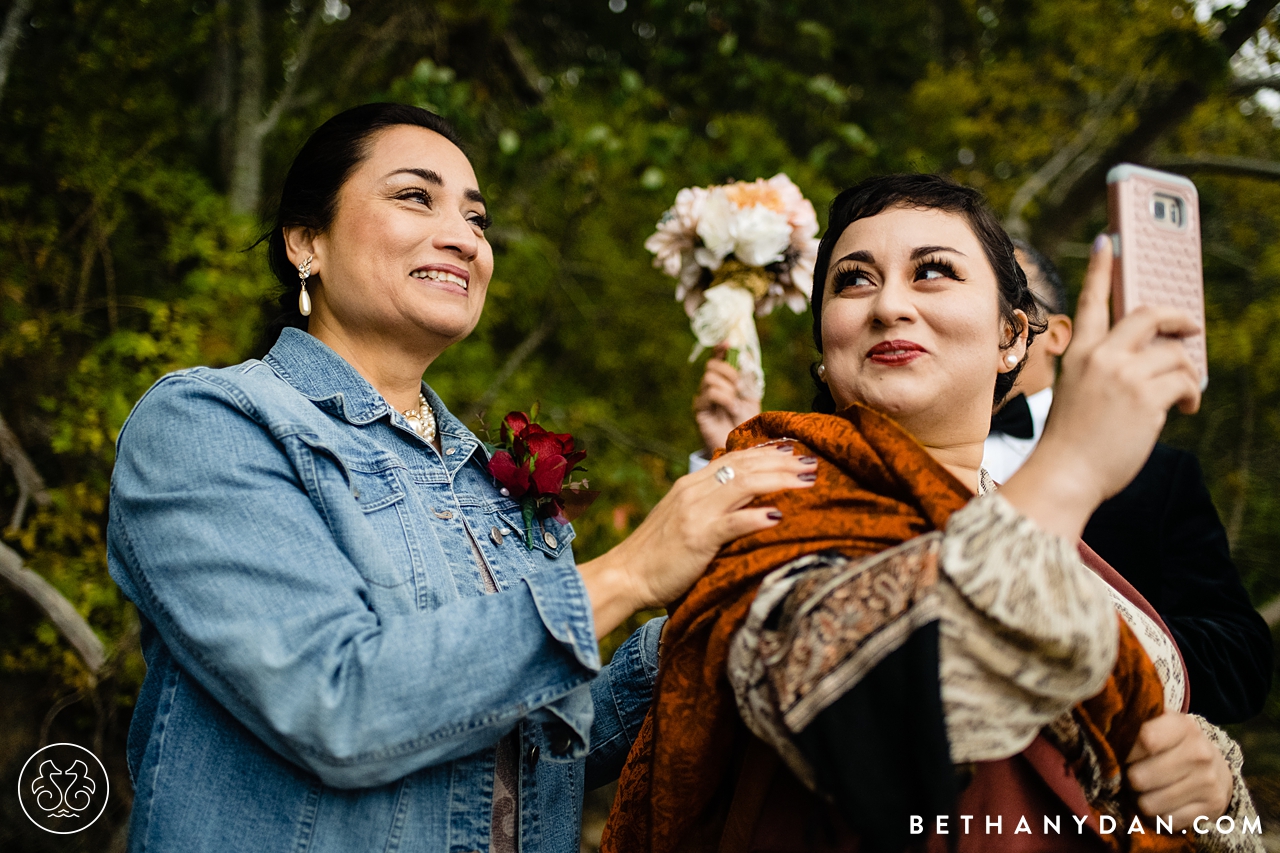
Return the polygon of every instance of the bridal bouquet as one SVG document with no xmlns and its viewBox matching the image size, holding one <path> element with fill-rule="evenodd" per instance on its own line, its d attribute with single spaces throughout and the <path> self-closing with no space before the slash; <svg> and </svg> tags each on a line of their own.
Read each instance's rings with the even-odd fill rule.
<svg viewBox="0 0 1280 853">
<path fill-rule="evenodd" d="M 798 314 L 805 310 L 810 294 L 818 244 L 818 225 L 814 208 L 785 173 L 769 179 L 679 190 L 674 206 L 666 211 L 644 246 L 655 255 L 654 266 L 677 280 L 676 298 L 683 303 L 697 341 L 690 359 L 691 363 L 707 348 L 728 345 L 730 362 L 740 370 L 743 396 L 762 398 L 764 386 L 759 340 L 753 317 L 766 317 L 782 302 Z"/>
</svg>

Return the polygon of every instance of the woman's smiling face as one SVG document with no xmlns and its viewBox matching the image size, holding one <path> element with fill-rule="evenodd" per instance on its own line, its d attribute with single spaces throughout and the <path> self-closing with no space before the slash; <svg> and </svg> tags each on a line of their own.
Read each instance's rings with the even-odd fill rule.
<svg viewBox="0 0 1280 853">
<path fill-rule="evenodd" d="M 483 233 L 488 224 L 486 206 L 470 162 L 458 147 L 430 129 L 401 124 L 379 132 L 370 140 L 366 158 L 352 171 L 339 192 L 335 215 L 329 229 L 314 238 L 315 271 L 320 280 L 316 311 L 354 334 L 392 335 L 432 340 L 442 348 L 467 336 L 479 320 L 493 269 L 493 252 Z"/>
<path fill-rule="evenodd" d="M 893 417 L 925 444 L 981 441 L 988 429 L 997 373 L 1008 371 L 1007 355 L 1022 357 L 1025 345 L 1019 342 L 1009 349 L 1000 349 L 1014 334 L 1000 318 L 997 278 L 979 240 L 964 216 L 934 209 L 895 207 L 851 223 L 836 242 L 824 290 L 821 324 L 825 378 L 840 409 L 857 402 Z"/>
</svg>

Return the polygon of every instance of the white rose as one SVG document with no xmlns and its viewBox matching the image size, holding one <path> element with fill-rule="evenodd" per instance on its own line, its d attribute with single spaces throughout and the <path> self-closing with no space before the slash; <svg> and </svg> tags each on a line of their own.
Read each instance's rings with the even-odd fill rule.
<svg viewBox="0 0 1280 853">
<path fill-rule="evenodd" d="M 739 210 L 733 220 L 732 230 L 735 237 L 733 252 L 738 260 L 750 266 L 761 267 L 782 260 L 791 238 L 791 226 L 784 215 L 764 207 L 757 206 Z"/>
<path fill-rule="evenodd" d="M 725 257 L 735 250 L 735 219 L 736 207 L 731 203 L 721 187 L 716 187 L 710 191 L 702 207 L 701 214 L 697 227 L 697 234 L 704 245 L 695 251 L 695 256 L 699 264 L 709 269 L 718 269 Z"/>
</svg>

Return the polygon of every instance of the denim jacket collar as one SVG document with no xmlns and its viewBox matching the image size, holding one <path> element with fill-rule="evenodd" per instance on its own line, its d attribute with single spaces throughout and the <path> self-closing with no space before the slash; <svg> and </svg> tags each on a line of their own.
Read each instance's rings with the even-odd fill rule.
<svg viewBox="0 0 1280 853">
<path fill-rule="evenodd" d="M 264 360 L 272 369 L 301 394 L 316 403 L 318 407 L 354 425 L 365 425 L 389 414 L 395 423 L 403 417 L 391 408 L 381 394 L 343 358 L 315 337 L 297 328 L 286 327 Z M 447 408 L 433 390 L 423 382 L 422 391 L 435 416 L 443 450 L 445 466 L 451 476 L 477 449 L 487 459 L 488 455 L 481 443 Z"/>
<path fill-rule="evenodd" d="M 392 410 L 380 393 L 346 361 L 328 346 L 306 332 L 296 328 L 286 327 L 264 360 L 269 366 L 294 388 L 321 408 L 355 425 L 369 424 Z"/>
</svg>

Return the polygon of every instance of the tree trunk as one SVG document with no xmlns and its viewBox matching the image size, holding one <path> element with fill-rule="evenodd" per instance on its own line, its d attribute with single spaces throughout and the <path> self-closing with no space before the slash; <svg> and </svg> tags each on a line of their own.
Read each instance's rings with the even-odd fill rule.
<svg viewBox="0 0 1280 853">
<path fill-rule="evenodd" d="M 22 26 L 25 22 L 32 4 L 32 0 L 15 0 L 6 17 L 3 30 L 0 34 L 0 98 L 2 98 L 12 60 L 16 49 Z"/>
<path fill-rule="evenodd" d="M 261 199 L 262 177 L 263 137 L 261 130 L 265 81 L 265 52 L 262 15 L 260 0 L 243 0 L 240 28 L 240 65 L 238 101 L 235 118 L 229 201 L 231 212 L 239 214 L 251 214 L 257 211 Z"/>
<path fill-rule="evenodd" d="M 1236 471 L 1234 478 L 1234 494 L 1226 525 L 1229 547 L 1235 548 L 1243 528 L 1245 513 L 1247 507 L 1251 469 L 1251 454 L 1256 418 L 1255 403 L 1251 379 L 1247 371 L 1241 371 L 1241 427 L 1238 443 Z"/>
</svg>

